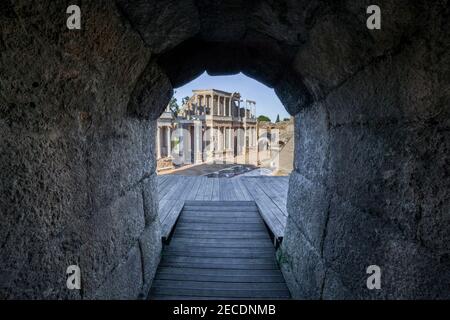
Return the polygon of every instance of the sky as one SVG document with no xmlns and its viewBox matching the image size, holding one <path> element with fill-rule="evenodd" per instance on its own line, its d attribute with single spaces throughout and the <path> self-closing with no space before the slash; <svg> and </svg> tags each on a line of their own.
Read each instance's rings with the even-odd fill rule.
<svg viewBox="0 0 450 320">
<path fill-rule="evenodd" d="M 247 99 L 256 101 L 256 111 L 257 115 L 267 115 L 274 123 L 279 113 L 281 121 L 282 119 L 290 117 L 286 110 L 278 98 L 273 89 L 272 89 L 253 79 L 248 77 L 241 73 L 236 75 L 228 76 L 211 76 L 205 73 L 184 86 L 175 89 L 175 96 L 180 107 L 183 97 L 192 96 L 192 90 L 199 89 L 215 89 L 230 92 L 239 92 L 243 100 Z"/>
</svg>

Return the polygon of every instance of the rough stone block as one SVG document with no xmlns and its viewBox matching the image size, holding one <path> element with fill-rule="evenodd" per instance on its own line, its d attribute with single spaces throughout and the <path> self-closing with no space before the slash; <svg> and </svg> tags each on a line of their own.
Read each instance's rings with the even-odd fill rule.
<svg viewBox="0 0 450 320">
<path fill-rule="evenodd" d="M 142 263 L 140 251 L 138 246 L 134 246 L 130 251 L 126 260 L 116 267 L 108 276 L 103 284 L 98 289 L 93 296 L 87 297 L 88 299 L 105 300 L 132 300 L 136 299 L 141 295 L 143 286 L 143 276 Z"/>
<path fill-rule="evenodd" d="M 197 33 L 200 28 L 198 12 L 193 0 L 183 1 L 179 1 L 175 0 L 162 2 L 160 1 L 136 0 L 118 0 L 118 5 L 130 21 L 133 26 L 139 33 L 147 44 L 151 47 L 153 52 L 158 53 L 165 51 L 174 47 Z"/>
<path fill-rule="evenodd" d="M 400 120 L 402 116 L 402 106 L 400 103 L 398 94 L 400 87 L 396 73 L 391 64 L 386 61 L 382 61 L 369 65 L 360 71 L 336 89 L 329 93 L 324 102 L 325 107 L 329 113 L 329 121 L 332 126 L 339 126 L 347 124 L 359 125 L 383 123 L 388 124 L 388 123 L 397 124 Z"/>
<path fill-rule="evenodd" d="M 173 94 L 173 89 L 169 79 L 163 72 L 161 68 L 154 62 L 150 62 L 137 81 L 136 85 L 130 98 L 128 106 L 128 114 L 133 117 L 141 119 L 155 120 L 159 118 L 159 117 L 167 106 Z"/>
<path fill-rule="evenodd" d="M 392 1 L 388 0 L 380 0 L 375 3 L 369 0 L 363 0 L 359 1 L 345 1 L 344 8 L 350 12 L 356 26 L 355 30 L 359 33 L 370 33 L 370 37 L 373 44 L 373 56 L 379 56 L 404 44 L 405 39 L 427 28 L 426 23 L 430 17 L 424 17 L 424 13 L 428 11 L 431 2 L 424 0 L 420 0 L 412 2 L 405 0 Z M 366 23 L 368 15 L 365 14 L 367 7 L 376 3 L 382 9 L 382 28 L 383 32 L 372 32 L 366 28 Z"/>
<path fill-rule="evenodd" d="M 397 224 L 405 235 L 414 238 L 416 234 L 418 209 L 416 205 L 416 194 L 412 183 L 414 173 L 412 167 L 415 155 L 406 149 L 409 131 L 389 125 L 380 126 L 363 126 L 359 127 L 345 126 L 333 129 L 330 141 L 330 175 L 328 179 L 328 185 L 334 194 L 369 213 L 376 215 Z"/>
<path fill-rule="evenodd" d="M 329 130 L 329 120 L 327 116 L 327 111 L 321 103 L 317 103 L 308 108 L 303 109 L 295 116 L 295 141 L 294 168 L 307 178 L 318 182 L 325 183 L 325 177 L 327 173 L 330 147 Z"/>
<path fill-rule="evenodd" d="M 434 124 L 425 126 L 419 129 L 410 131 L 408 142 L 408 149 L 413 150 L 414 157 L 414 161 L 409 164 L 411 170 L 409 183 L 414 190 L 415 200 L 417 209 L 420 214 L 417 215 L 418 223 L 417 236 L 423 245 L 442 255 L 450 255 L 450 139 L 450 131 L 447 126 Z"/>
<path fill-rule="evenodd" d="M 93 215 L 92 219 L 84 226 L 85 239 L 86 243 L 83 245 L 82 250 L 80 267 L 84 276 L 84 290 L 87 296 L 91 297 L 98 287 L 127 255 L 130 249 L 137 244 L 140 236 L 144 230 L 145 224 L 141 186 L 139 186 L 134 190 L 129 191 L 125 196 L 121 197 L 114 202 L 107 208 L 101 210 Z"/>
<path fill-rule="evenodd" d="M 293 116 L 297 114 L 304 108 L 309 108 L 312 102 L 312 98 L 308 90 L 303 83 L 303 81 L 298 74 L 288 72 L 288 73 L 283 74 L 282 79 L 274 86 L 275 92 L 285 107 L 288 112 Z"/>
<path fill-rule="evenodd" d="M 152 225 L 155 221 L 159 221 L 158 216 L 158 211 L 159 199 L 158 188 L 157 175 L 153 174 L 147 178 L 142 181 L 142 193 L 144 209 L 145 222 L 146 226 Z"/>
<path fill-rule="evenodd" d="M 139 241 L 142 258 L 143 273 L 144 279 L 143 289 L 142 293 L 144 297 L 147 297 L 149 291 L 158 266 L 160 260 L 162 247 L 161 229 L 158 218 L 153 223 L 146 227 L 146 228 L 142 234 Z"/>
<path fill-rule="evenodd" d="M 110 122 L 97 127 L 96 132 L 89 145 L 89 151 L 87 154 L 87 162 L 89 173 L 88 182 L 91 193 L 96 195 L 92 199 L 94 209 L 99 209 L 107 206 L 117 198 L 121 196 L 131 188 L 139 183 L 142 178 L 155 171 L 155 160 L 153 154 L 154 135 L 152 135 L 153 124 L 148 121 L 141 121 L 134 119 L 126 119 L 125 121 L 115 122 L 113 127 Z"/>
<path fill-rule="evenodd" d="M 304 236 L 301 230 L 297 228 L 294 222 L 289 218 L 285 235 L 282 245 L 277 253 L 280 266 L 292 296 L 295 299 L 320 299 L 322 284 L 325 274 L 325 268 L 319 253 L 315 248 L 310 245 L 308 240 Z"/>
<path fill-rule="evenodd" d="M 311 30 L 307 41 L 300 48 L 295 59 L 294 65 L 294 69 L 298 72 L 303 75 L 306 86 L 317 100 L 322 98 L 335 87 L 339 85 L 357 71 L 368 59 L 368 54 L 372 46 L 370 39 L 365 32 L 355 33 L 355 29 L 359 29 L 352 18 L 333 15 L 324 15 L 319 22 L 315 24 Z"/>
<path fill-rule="evenodd" d="M 331 202 L 323 253 L 323 257 L 328 266 L 338 274 L 343 285 L 354 294 L 354 298 L 366 298 L 370 299 L 381 298 L 386 298 L 387 291 L 371 290 L 367 290 L 366 281 L 369 275 L 366 274 L 367 268 L 371 265 L 378 265 L 385 271 L 389 266 L 385 256 L 386 254 L 385 249 L 387 244 L 392 241 L 396 241 L 401 239 L 401 235 L 400 230 L 396 228 L 383 219 L 354 207 L 349 202 L 336 198 Z"/>
<path fill-rule="evenodd" d="M 326 223 L 329 207 L 329 196 L 328 191 L 325 186 L 318 182 L 307 179 L 295 171 L 291 173 L 289 186 L 287 210 L 290 218 L 302 232 L 311 244 L 319 251 L 321 250 L 324 232 L 326 227 Z"/>
<path fill-rule="evenodd" d="M 323 287 L 322 292 L 321 299 L 326 300 L 353 300 L 358 298 L 344 286 L 341 280 L 339 275 L 330 268 L 327 268 L 325 275 Z"/>
<path fill-rule="evenodd" d="M 450 281 L 450 258 L 435 254 L 420 243 L 416 242 L 401 240 L 386 241 L 383 247 L 384 258 L 382 272 L 382 290 L 386 298 L 391 299 L 449 299 L 450 295 L 448 288 Z"/>
</svg>

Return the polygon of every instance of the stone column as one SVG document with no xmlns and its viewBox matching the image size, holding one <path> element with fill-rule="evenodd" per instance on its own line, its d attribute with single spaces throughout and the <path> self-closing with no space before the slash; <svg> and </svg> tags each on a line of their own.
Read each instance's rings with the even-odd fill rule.
<svg viewBox="0 0 450 320">
<path fill-rule="evenodd" d="M 230 98 L 227 98 L 229 99 L 224 102 L 226 102 L 226 106 L 227 112 L 228 117 L 231 117 L 231 110 L 229 100 L 230 102 Z"/>
<path fill-rule="evenodd" d="M 203 109 L 202 114 L 203 115 L 205 115 L 205 117 L 207 113 L 206 104 L 206 100 L 204 103 L 205 105 L 203 106 L 202 107 L 202 111 Z"/>
<path fill-rule="evenodd" d="M 203 153 L 202 146 L 202 122 L 200 121 L 194 121 L 194 163 L 197 164 L 202 163 L 202 154 Z"/>
<path fill-rule="evenodd" d="M 244 163 L 247 164 L 248 164 L 248 147 L 247 138 L 248 132 L 247 123 L 247 119 L 245 115 L 246 115 L 246 105 L 244 105 L 244 120 L 243 118 L 244 126 L 244 152 L 243 150 L 244 156 Z"/>
<path fill-rule="evenodd" d="M 221 115 L 220 103 L 220 99 L 219 95 L 215 96 L 217 97 L 217 103 L 216 101 L 217 105 L 217 115 L 221 116 L 222 114 Z"/>
<path fill-rule="evenodd" d="M 252 134 L 251 141 L 251 146 L 254 147 L 255 145 L 255 138 L 254 140 L 255 129 L 253 126 L 251 129 L 251 136 Z"/>
<path fill-rule="evenodd" d="M 241 107 L 241 100 L 238 100 L 238 106 L 237 111 L 238 109 L 238 114 L 237 116 L 239 121 L 241 121 L 241 109 L 240 111 Z"/>
<path fill-rule="evenodd" d="M 218 125 L 217 130 L 217 149 L 218 151 L 222 151 L 222 136 L 221 129 Z"/>
<path fill-rule="evenodd" d="M 167 126 L 167 144 L 168 156 L 170 159 L 171 155 L 171 131 L 170 126 Z"/>
<path fill-rule="evenodd" d="M 160 134 L 160 128 L 158 125 L 157 130 L 157 134 L 155 148 L 156 146 L 156 155 L 157 159 L 160 159 L 161 157 Z"/>
<path fill-rule="evenodd" d="M 230 126 L 228 131 L 228 144 L 227 157 L 231 159 L 229 160 L 232 162 L 234 162 L 234 154 L 233 137 L 233 130 L 232 126 Z"/>
<path fill-rule="evenodd" d="M 216 115 L 218 115 L 219 117 L 220 113 L 220 109 L 218 103 L 218 96 L 214 96 L 216 97 L 216 102 L 215 100 L 216 106 Z M 213 102 L 214 104 L 214 100 L 213 98 Z"/>
<path fill-rule="evenodd" d="M 226 109 L 227 109 L 226 105 L 225 96 L 223 96 L 223 116 L 227 116 L 227 114 Z"/>
<path fill-rule="evenodd" d="M 228 134 L 228 128 L 226 127 L 223 128 L 224 132 L 224 138 L 223 136 L 224 145 L 224 149 L 227 150 L 228 150 L 227 146 Z"/>
</svg>

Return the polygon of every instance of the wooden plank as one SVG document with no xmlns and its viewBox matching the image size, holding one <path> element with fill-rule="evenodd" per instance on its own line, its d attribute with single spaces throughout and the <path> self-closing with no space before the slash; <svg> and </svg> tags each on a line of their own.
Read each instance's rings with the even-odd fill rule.
<svg viewBox="0 0 450 320">
<path fill-rule="evenodd" d="M 188 206 L 205 206 L 209 207 L 224 206 L 230 206 L 234 207 L 238 206 L 249 207 L 255 207 L 255 205 L 254 201 L 198 201 L 186 200 L 185 203 Z"/>
<path fill-rule="evenodd" d="M 166 247 L 162 255 L 177 255 L 190 256 L 197 257 L 195 256 L 216 257 L 239 257 L 243 258 L 262 257 L 275 257 L 275 251 L 271 248 L 212 248 L 204 247 L 182 248 L 182 249 L 175 247 L 172 248 Z"/>
<path fill-rule="evenodd" d="M 212 200 L 213 190 L 213 186 L 214 182 L 213 179 L 209 178 L 206 178 L 207 191 L 205 193 L 205 197 L 204 195 L 203 200 L 207 200 L 211 201 Z"/>
<path fill-rule="evenodd" d="M 246 211 L 217 211 L 213 212 L 205 211 L 189 211 L 183 210 L 183 214 L 187 217 L 223 217 L 223 216 L 232 218 L 247 217 L 251 217 L 260 218 L 260 215 L 258 211 L 254 211 L 250 212 Z"/>
<path fill-rule="evenodd" d="M 263 239 L 267 238 L 267 232 L 263 231 L 256 231 L 252 232 L 248 231 L 204 231 L 200 232 L 194 231 L 184 231 L 176 230 L 174 235 L 178 237 L 189 237 L 202 239 L 203 238 L 212 238 L 233 239 L 231 238 L 237 239 L 241 238 L 242 239 Z"/>
<path fill-rule="evenodd" d="M 284 278 L 281 274 L 272 276 L 266 275 L 259 276 L 257 275 L 252 275 L 234 276 L 226 274 L 214 275 L 185 274 L 185 273 L 178 274 L 174 273 L 159 271 L 154 278 L 157 280 L 165 280 L 188 281 L 212 281 L 216 282 L 239 283 L 279 283 L 284 282 Z"/>
<path fill-rule="evenodd" d="M 193 186 L 196 180 L 196 177 L 184 177 L 183 183 L 182 187 L 177 194 L 177 199 L 184 200 L 188 199 L 189 195 L 192 191 Z"/>
<path fill-rule="evenodd" d="M 236 190 L 239 195 L 240 198 L 245 201 L 249 201 L 253 202 L 253 198 L 251 196 L 248 192 L 246 188 L 243 186 L 242 181 L 240 178 L 236 178 L 238 179 L 233 179 L 233 183 Z"/>
<path fill-rule="evenodd" d="M 244 179 L 244 183 L 249 191 L 253 196 L 261 214 L 264 219 L 269 227 L 276 237 L 284 237 L 285 222 L 286 223 L 283 219 L 284 216 L 277 206 L 273 203 L 267 195 L 256 182 L 251 180 L 258 178 L 247 178 L 249 179 Z"/>
<path fill-rule="evenodd" d="M 171 240 L 170 246 L 185 245 L 195 247 L 201 246 L 220 247 L 225 247 L 229 248 L 234 247 L 250 247 L 255 248 L 259 247 L 262 248 L 266 247 L 267 248 L 271 248 L 272 244 L 269 237 L 266 241 L 262 241 L 259 239 L 241 239 L 237 240 L 231 239 L 185 239 L 175 238 Z"/>
<path fill-rule="evenodd" d="M 164 199 L 167 194 L 168 196 L 168 193 L 173 187 L 175 185 L 180 181 L 180 178 L 178 177 L 171 177 L 167 179 L 165 183 L 161 185 L 158 192 L 159 192 L 160 199 Z"/>
<path fill-rule="evenodd" d="M 271 187 L 271 184 L 275 183 L 280 180 L 275 178 L 278 178 L 274 176 L 271 180 L 265 179 L 254 179 L 252 182 L 259 186 L 260 190 L 266 194 L 268 199 L 270 199 L 285 217 L 287 217 L 286 201 L 282 198 L 287 199 L 287 189 L 285 196 L 282 195 L 284 191 L 279 189 L 283 187 L 278 184 L 275 188 Z M 279 220 L 282 222 L 283 224 L 283 220 Z M 285 220 L 284 223 L 285 226 Z"/>
<path fill-rule="evenodd" d="M 191 280 L 180 281 L 156 279 L 154 283 L 154 287 L 165 287 L 185 289 L 190 289 L 194 288 L 203 289 L 226 290 L 287 290 L 285 283 L 271 282 L 264 282 L 258 283 L 254 282 L 250 283 L 238 283 L 234 282 L 232 283 L 212 281 L 209 282 L 205 281 L 189 281 Z"/>
<path fill-rule="evenodd" d="M 213 217 L 199 217 L 187 216 L 185 215 L 179 218 L 181 222 L 192 223 L 221 223 L 221 224 L 225 223 L 229 224 L 240 223 L 254 223 L 258 224 L 262 221 L 260 217 L 226 217 L 228 216 L 220 217 L 219 216 Z"/>
<path fill-rule="evenodd" d="M 209 191 L 208 189 L 209 179 L 205 177 L 199 177 L 199 183 L 200 181 L 199 187 L 194 199 L 191 199 L 196 201 L 201 200 L 205 200 L 209 197 L 206 196 Z M 186 201 L 190 201 L 190 200 L 186 200 Z"/>
<path fill-rule="evenodd" d="M 261 225 L 252 225 L 254 224 L 246 225 L 234 225 L 230 226 L 225 224 L 192 224 L 186 225 L 188 224 L 178 225 L 177 230 L 185 230 L 208 231 L 232 230 L 250 231 L 253 230 L 263 231 L 267 231 L 266 230 L 265 226 Z"/>
<path fill-rule="evenodd" d="M 154 287 L 152 290 L 155 295 L 161 294 L 170 295 L 176 295 L 181 296 L 185 295 L 193 297 L 198 296 L 209 296 L 222 297 L 231 298 L 229 297 L 246 299 L 249 298 L 272 298 L 276 297 L 281 298 L 289 298 L 289 293 L 285 290 L 238 290 L 202 289 L 188 289 L 165 287 Z"/>
<path fill-rule="evenodd" d="M 218 276 L 223 275 L 223 271 L 219 269 L 215 269 L 201 268 L 203 269 L 195 268 L 184 268 L 166 267 L 162 267 L 157 271 L 165 272 L 169 272 L 172 274 L 194 274 L 206 276 Z M 237 269 L 231 269 L 233 270 L 228 270 L 226 274 L 232 276 L 251 276 L 249 275 L 258 276 L 276 276 L 281 274 L 279 270 L 253 270 L 249 269 L 245 270 Z"/>
<path fill-rule="evenodd" d="M 170 235 L 172 229 L 178 218 L 178 217 L 182 210 L 185 201 L 177 200 L 170 212 L 166 215 L 166 217 L 161 225 L 162 231 L 162 236 L 166 238 Z"/>
<path fill-rule="evenodd" d="M 251 206 L 253 207 L 247 206 L 209 206 L 211 207 L 204 206 L 200 206 L 186 205 L 186 210 L 189 211 L 205 211 L 209 212 L 220 211 L 230 211 L 234 212 L 235 211 L 239 211 L 256 212 L 258 211 L 257 206 Z"/>
<path fill-rule="evenodd" d="M 275 257 L 275 252 L 274 248 L 220 248 L 198 247 L 191 247 L 185 248 L 166 246 L 163 255 L 173 255 L 196 256 L 221 257 L 245 257 L 249 258 L 254 257 Z"/>
<path fill-rule="evenodd" d="M 176 177 L 176 179 L 171 179 L 170 183 L 161 195 L 163 196 L 159 198 L 162 200 L 169 200 L 173 199 L 177 200 L 181 199 L 178 196 L 180 191 L 183 188 L 184 184 L 185 177 L 181 176 L 180 177 Z M 175 195 L 175 197 L 172 196 Z"/>
<path fill-rule="evenodd" d="M 265 194 L 261 193 L 257 186 L 253 185 L 251 186 L 247 186 L 249 191 L 253 196 L 260 210 L 262 216 L 272 231 L 276 236 L 280 236 L 281 232 L 281 224 L 273 213 L 271 209 L 272 203 L 267 199 Z"/>
<path fill-rule="evenodd" d="M 265 264 L 261 263 L 257 264 L 253 263 L 245 263 L 233 264 L 231 263 L 225 266 L 221 263 L 205 263 L 197 262 L 199 263 L 191 262 L 172 262 L 162 259 L 159 266 L 166 267 L 183 267 L 192 268 L 221 269 L 225 274 L 229 270 L 235 270 L 233 269 L 241 270 L 245 270 L 249 269 L 256 270 L 277 270 L 278 266 L 274 264 Z"/>
<path fill-rule="evenodd" d="M 219 201 L 220 199 L 220 191 L 219 178 L 209 178 L 213 180 L 213 190 L 211 198 L 211 200 L 215 201 Z"/>
<path fill-rule="evenodd" d="M 159 203 L 158 213 L 160 222 L 162 224 L 165 220 L 169 213 L 172 209 L 175 204 L 175 202 L 171 200 L 160 200 Z"/>
<path fill-rule="evenodd" d="M 173 263 L 186 263 L 186 265 L 190 263 L 198 263 L 216 265 L 222 265 L 224 269 L 228 268 L 231 265 L 242 265 L 246 264 L 263 265 L 270 265 L 276 268 L 276 262 L 272 257 L 252 258 L 222 257 L 194 257 L 190 256 L 168 255 L 164 255 L 162 259 L 163 264 L 166 263 L 168 264 Z"/>
</svg>

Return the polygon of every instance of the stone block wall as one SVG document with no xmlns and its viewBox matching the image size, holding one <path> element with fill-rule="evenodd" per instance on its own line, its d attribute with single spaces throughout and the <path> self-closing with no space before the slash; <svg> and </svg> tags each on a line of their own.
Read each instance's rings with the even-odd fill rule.
<svg viewBox="0 0 450 320">
<path fill-rule="evenodd" d="M 0 227 L 0 299 L 84 299 L 135 298 L 146 296 L 159 260 L 161 247 L 160 226 L 157 217 L 157 199 L 153 142 L 156 123 L 149 112 L 146 117 L 130 112 L 129 101 L 139 77 L 144 71 L 152 68 L 150 51 L 110 1 L 83 2 L 83 30 L 70 32 L 65 26 L 66 3 L 59 1 L 32 2 L 26 1 L 5 1 L 0 12 L 1 35 L 0 46 L 0 150 L 0 193 L 1 222 Z M 82 290 L 69 291 L 66 287 L 66 268 L 74 264 L 81 266 Z M 162 86 L 158 90 L 168 89 Z"/>
<path fill-rule="evenodd" d="M 310 78 L 307 85 L 315 98 L 313 104 L 300 110 L 296 115 L 296 139 L 295 170 L 291 175 L 288 206 L 289 218 L 285 239 L 278 254 L 288 283 L 295 298 L 308 299 L 450 299 L 450 255 L 449 176 L 450 125 L 449 64 L 449 42 L 448 24 L 443 15 L 447 9 L 435 10 L 434 20 L 423 21 L 425 13 L 420 16 L 399 6 L 398 26 L 395 35 L 403 34 L 403 39 L 392 39 L 391 49 L 369 57 L 387 41 L 379 43 L 377 38 L 372 45 L 373 51 L 364 59 L 341 60 L 328 66 L 326 81 L 337 80 L 326 84 L 321 81 L 323 63 L 332 52 L 341 52 L 340 57 L 353 57 L 356 44 L 353 37 L 340 35 L 354 46 L 347 48 L 343 42 L 335 43 L 320 33 L 301 49 L 296 59 L 295 66 Z M 378 265 L 381 269 L 381 290 L 368 290 L 366 284 L 369 275 L 366 271 L 369 265 Z M 414 21 L 414 29 L 404 29 L 404 16 Z M 335 26 L 333 30 L 346 30 Z M 387 29 L 392 26 L 385 20 Z"/>
</svg>

